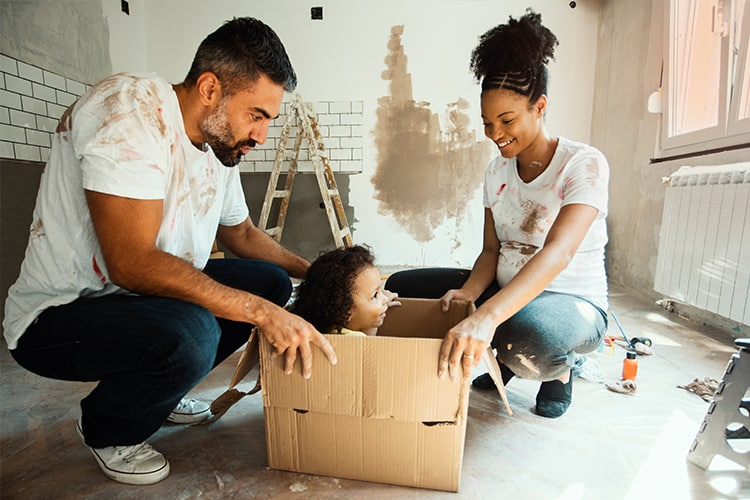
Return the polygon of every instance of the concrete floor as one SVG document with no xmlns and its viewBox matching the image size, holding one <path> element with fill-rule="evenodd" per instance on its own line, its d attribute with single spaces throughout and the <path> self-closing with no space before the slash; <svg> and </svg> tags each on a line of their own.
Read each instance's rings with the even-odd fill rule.
<svg viewBox="0 0 750 500">
<path fill-rule="evenodd" d="M 150 442 L 171 461 L 171 476 L 156 485 L 136 487 L 120 484 L 105 478 L 73 428 L 79 413 L 78 401 L 90 391 L 93 384 L 53 381 L 31 374 L 15 364 L 4 345 L 0 349 L 0 402 L 0 496 L 4 499 L 88 498 L 93 499 L 157 498 L 161 499 L 224 498 L 339 498 L 604 499 L 699 499 L 750 498 L 750 475 L 738 465 L 718 457 L 707 472 L 684 459 L 709 405 L 701 397 L 676 386 L 707 377 L 720 379 L 735 348 L 732 339 L 724 333 L 687 322 L 612 285 L 611 306 L 628 334 L 653 338 L 655 354 L 640 357 L 636 394 L 626 395 L 607 390 L 603 383 L 582 379 L 575 381 L 574 403 L 563 417 L 551 421 L 533 414 L 534 398 L 539 383 L 514 378 L 506 387 L 514 415 L 508 416 L 496 395 L 472 391 L 459 494 L 268 470 L 261 395 L 246 396 L 219 420 L 208 426 L 165 425 Z M 191 393 L 195 397 L 211 400 L 225 390 L 237 358 L 234 354 Z M 608 383 L 619 380 L 625 350 L 618 347 L 613 355 L 598 353 L 589 359 L 600 367 Z M 245 390 L 251 388 L 255 373 L 239 386 Z M 610 333 L 617 334 L 616 325 L 611 321 Z"/>
</svg>

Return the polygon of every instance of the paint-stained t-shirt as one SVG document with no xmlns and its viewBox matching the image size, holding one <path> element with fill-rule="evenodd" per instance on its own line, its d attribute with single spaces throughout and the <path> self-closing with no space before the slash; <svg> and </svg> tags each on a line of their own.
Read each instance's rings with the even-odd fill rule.
<svg viewBox="0 0 750 500">
<path fill-rule="evenodd" d="M 116 293 L 129 293 L 111 282 L 94 230 L 85 197 L 85 190 L 142 200 L 163 200 L 162 222 L 156 238 L 156 247 L 188 262 L 201 270 L 209 258 L 218 225 L 234 226 L 243 222 L 249 213 L 241 186 L 238 168 L 223 166 L 208 146 L 204 152 L 191 143 L 186 133 L 177 97 L 169 83 L 156 75 L 117 74 L 97 83 L 65 113 L 55 134 L 50 155 L 42 176 L 33 216 L 28 245 L 18 280 L 11 286 L 5 308 L 4 335 L 11 350 L 28 326 L 45 308 L 72 302 L 80 297 L 93 297 Z"/>
<path fill-rule="evenodd" d="M 593 147 L 560 137 L 556 150 L 548 167 L 536 178 L 527 184 L 518 176 L 516 158 L 507 159 L 499 156 L 491 161 L 486 171 L 484 190 L 484 206 L 490 209 L 493 215 L 496 233 L 500 242 L 500 252 L 496 275 L 499 286 L 505 286 L 542 246 L 562 206 L 573 204 L 585 204 L 598 209 L 597 215 L 569 265 L 548 286 L 545 290 L 582 296 L 606 311 L 608 307 L 604 249 L 608 240 L 606 222 L 608 198 L 609 166 L 603 154 Z"/>
</svg>

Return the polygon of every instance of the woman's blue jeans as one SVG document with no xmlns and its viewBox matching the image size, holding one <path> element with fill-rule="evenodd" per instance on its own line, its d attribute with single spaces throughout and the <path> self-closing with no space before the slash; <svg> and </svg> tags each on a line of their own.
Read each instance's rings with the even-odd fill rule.
<svg viewBox="0 0 750 500">
<path fill-rule="evenodd" d="M 20 365 L 36 374 L 55 379 L 78 381 L 100 381 L 91 393 L 80 402 L 87 445 L 97 448 L 141 443 L 156 432 L 183 396 L 206 376 L 209 372 L 248 340 L 253 325 L 217 318 L 202 306 L 174 299 L 152 296 L 116 294 L 97 298 L 81 298 L 71 303 L 46 309 L 26 331 L 11 354 Z M 264 261 L 244 259 L 215 259 L 209 261 L 204 270 L 206 274 L 220 283 L 258 295 L 283 307 L 291 295 L 292 286 L 288 274 L 281 267 Z"/>
<path fill-rule="evenodd" d="M 497 351 L 500 361 L 520 377 L 544 381 L 557 379 L 572 368 L 578 355 L 593 351 L 598 347 L 607 329 L 607 314 L 592 303 L 578 296 L 551 292 L 543 292 L 496 329 L 492 344 Z M 396 272 L 388 278 L 385 288 L 404 297 L 441 298 L 448 290 L 460 288 L 469 276 L 470 270 L 446 268 L 426 268 Z M 494 282 L 475 302 L 478 307 L 500 290 L 498 284 Z"/>
</svg>

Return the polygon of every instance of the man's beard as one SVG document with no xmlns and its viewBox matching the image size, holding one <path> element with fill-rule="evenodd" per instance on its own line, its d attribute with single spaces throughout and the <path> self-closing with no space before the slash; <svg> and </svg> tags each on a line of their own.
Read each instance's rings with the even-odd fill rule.
<svg viewBox="0 0 750 500">
<path fill-rule="evenodd" d="M 224 98 L 217 109 L 210 115 L 203 120 L 200 125 L 201 131 L 206 139 L 207 144 L 211 147 L 215 155 L 224 166 L 231 167 L 235 166 L 240 162 L 243 155 L 239 148 L 246 146 L 255 147 L 256 143 L 253 139 L 238 142 L 233 144 L 234 135 L 228 120 L 226 111 L 228 99 Z"/>
</svg>

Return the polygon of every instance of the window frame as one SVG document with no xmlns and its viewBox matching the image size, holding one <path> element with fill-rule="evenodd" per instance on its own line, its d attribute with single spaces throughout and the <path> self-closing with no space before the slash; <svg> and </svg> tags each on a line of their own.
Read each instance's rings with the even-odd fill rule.
<svg viewBox="0 0 750 500">
<path fill-rule="evenodd" d="M 721 5 L 722 15 L 722 23 L 727 19 L 726 34 L 722 35 L 721 54 L 719 109 L 718 123 L 714 126 L 670 137 L 671 120 L 676 116 L 671 94 L 673 75 L 673 44 L 675 25 L 674 20 L 675 0 L 670 0 L 665 3 L 664 67 L 663 65 L 662 108 L 655 160 L 678 156 L 699 155 L 719 150 L 750 147 L 750 117 L 742 120 L 738 119 L 740 95 L 736 92 L 732 93 L 733 82 L 728 79 L 732 62 L 733 31 L 730 25 L 733 18 L 730 10 L 734 4 L 729 0 L 717 0 L 717 6 Z M 750 71 L 747 63 L 748 41 L 750 30 L 750 0 L 745 0 L 741 31 L 744 37 L 740 43 L 734 77 L 738 85 L 742 84 L 745 72 Z"/>
<path fill-rule="evenodd" d="M 738 82 L 745 82 L 750 86 L 750 2 L 746 0 L 742 22 L 741 33 L 745 35 L 744 39 L 740 40 L 740 46 L 738 56 L 738 62 L 736 70 L 736 77 Z M 743 118 L 739 118 L 741 99 L 738 97 L 731 102 L 729 110 L 728 131 L 733 134 L 740 135 L 745 134 L 750 136 L 750 111 L 747 117 Z M 744 98 L 750 101 L 750 88 Z M 750 109 L 750 103 L 744 104 Z"/>
</svg>

